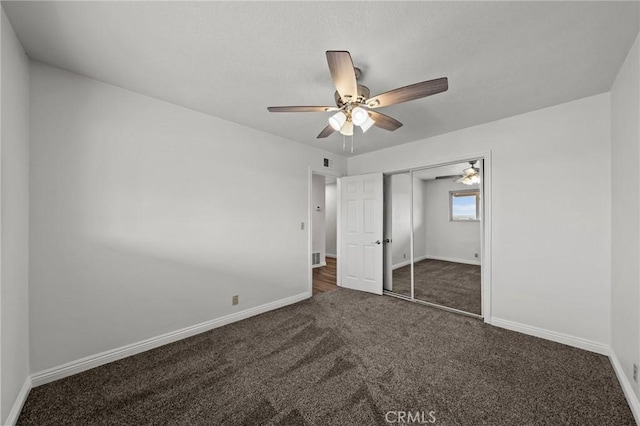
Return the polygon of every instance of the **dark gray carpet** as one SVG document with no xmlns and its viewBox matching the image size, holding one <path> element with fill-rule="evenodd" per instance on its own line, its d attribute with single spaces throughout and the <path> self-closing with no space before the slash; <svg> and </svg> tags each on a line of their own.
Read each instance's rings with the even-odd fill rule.
<svg viewBox="0 0 640 426">
<path fill-rule="evenodd" d="M 404 411 L 433 413 L 437 425 L 631 425 L 635 423 L 607 357 L 483 324 L 479 320 L 389 297 L 339 289 L 293 305 L 214 330 L 33 389 L 19 418 L 18 425 L 188 425 L 384 425 L 386 411 Z"/>
<path fill-rule="evenodd" d="M 415 299 L 457 309 L 463 311 L 481 315 L 481 266 L 427 259 L 415 263 L 415 286 L 414 295 Z M 411 297 L 411 275 L 410 265 L 393 270 L 393 292 Z"/>
</svg>

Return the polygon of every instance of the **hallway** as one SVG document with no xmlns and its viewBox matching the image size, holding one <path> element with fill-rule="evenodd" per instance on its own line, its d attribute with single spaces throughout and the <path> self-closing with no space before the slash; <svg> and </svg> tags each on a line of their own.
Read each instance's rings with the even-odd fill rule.
<svg viewBox="0 0 640 426">
<path fill-rule="evenodd" d="M 336 270 L 336 258 L 326 257 L 326 266 L 318 267 L 313 269 L 313 296 L 317 295 L 317 294 L 337 289 Z"/>
</svg>

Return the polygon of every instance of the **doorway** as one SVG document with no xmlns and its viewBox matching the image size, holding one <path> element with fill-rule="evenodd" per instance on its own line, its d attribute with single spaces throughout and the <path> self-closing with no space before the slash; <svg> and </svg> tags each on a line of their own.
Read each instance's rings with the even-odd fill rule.
<svg viewBox="0 0 640 426">
<path fill-rule="evenodd" d="M 390 295 L 481 318 L 483 317 L 483 270 L 484 196 L 483 159 L 477 158 L 455 163 L 415 169 L 384 175 L 385 206 L 384 256 L 385 260 L 384 293 Z"/>
<path fill-rule="evenodd" d="M 337 289 L 337 194 L 337 181 L 335 177 L 313 173 L 311 185 L 311 232 L 312 296 Z"/>
</svg>

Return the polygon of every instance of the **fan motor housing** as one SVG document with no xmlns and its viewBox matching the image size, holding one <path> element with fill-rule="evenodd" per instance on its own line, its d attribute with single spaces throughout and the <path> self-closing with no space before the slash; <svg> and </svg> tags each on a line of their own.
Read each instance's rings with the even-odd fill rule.
<svg viewBox="0 0 640 426">
<path fill-rule="evenodd" d="M 369 98 L 370 94 L 369 88 L 363 85 L 357 85 L 358 93 L 357 99 L 350 102 L 358 104 L 364 103 L 365 100 Z M 334 95 L 336 104 L 340 109 L 348 102 L 345 102 L 337 91 L 336 91 Z"/>
</svg>

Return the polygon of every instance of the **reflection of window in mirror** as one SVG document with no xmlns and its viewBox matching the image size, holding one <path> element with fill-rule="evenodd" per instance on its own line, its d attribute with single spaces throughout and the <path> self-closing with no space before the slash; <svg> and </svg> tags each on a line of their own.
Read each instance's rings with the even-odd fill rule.
<svg viewBox="0 0 640 426">
<path fill-rule="evenodd" d="M 478 189 L 472 189 L 470 190 L 450 191 L 449 209 L 450 213 L 450 221 L 469 221 L 480 220 L 480 210 L 479 206 L 480 194 Z"/>
</svg>

